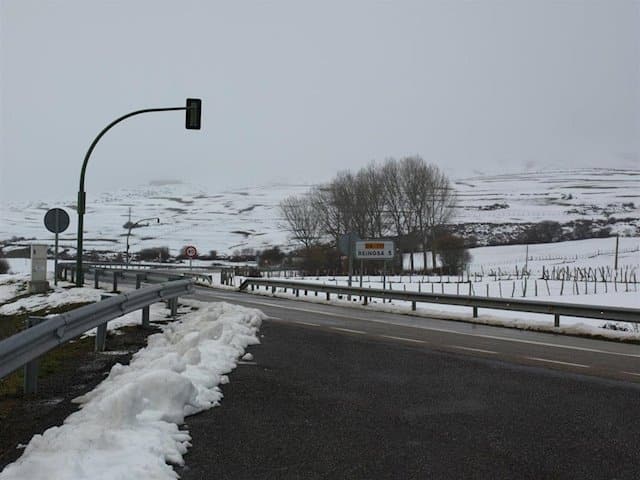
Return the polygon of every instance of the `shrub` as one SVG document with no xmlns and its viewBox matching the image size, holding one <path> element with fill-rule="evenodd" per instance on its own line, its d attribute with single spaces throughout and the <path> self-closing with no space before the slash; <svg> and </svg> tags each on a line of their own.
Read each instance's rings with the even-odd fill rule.
<svg viewBox="0 0 640 480">
<path fill-rule="evenodd" d="M 158 259 L 163 262 L 167 261 L 170 257 L 168 247 L 154 247 L 141 250 L 138 254 L 138 258 L 142 261 L 157 261 Z"/>
<path fill-rule="evenodd" d="M 271 266 L 280 265 L 285 256 L 278 246 L 274 246 L 273 248 L 267 249 L 259 253 L 260 266 Z"/>
<path fill-rule="evenodd" d="M 436 238 L 434 243 L 435 249 L 438 253 L 443 267 L 443 273 L 454 274 L 458 274 L 463 271 L 471 259 L 471 255 L 465 247 L 465 243 L 464 238 L 447 233 Z"/>
<path fill-rule="evenodd" d="M 563 236 L 562 227 L 559 222 L 553 221 L 543 221 L 529 227 L 524 233 L 522 238 L 522 242 L 531 244 L 540 243 L 548 243 L 560 241 Z"/>
<path fill-rule="evenodd" d="M 0 274 L 5 274 L 9 273 L 10 267 L 8 261 L 2 258 L 1 260 L 0 258 Z"/>
</svg>

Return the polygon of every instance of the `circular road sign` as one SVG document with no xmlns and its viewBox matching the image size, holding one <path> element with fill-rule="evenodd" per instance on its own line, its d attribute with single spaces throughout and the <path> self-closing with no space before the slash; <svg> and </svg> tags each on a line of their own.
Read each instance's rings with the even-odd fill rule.
<svg viewBox="0 0 640 480">
<path fill-rule="evenodd" d="M 44 222 L 45 226 L 50 232 L 55 233 L 61 233 L 65 231 L 68 227 L 70 221 L 69 216 L 65 210 L 58 208 L 54 208 L 47 211 L 44 218 Z"/>
<path fill-rule="evenodd" d="M 184 251 L 186 256 L 190 258 L 193 258 L 197 256 L 197 252 L 196 247 L 192 246 L 187 246 Z"/>
</svg>

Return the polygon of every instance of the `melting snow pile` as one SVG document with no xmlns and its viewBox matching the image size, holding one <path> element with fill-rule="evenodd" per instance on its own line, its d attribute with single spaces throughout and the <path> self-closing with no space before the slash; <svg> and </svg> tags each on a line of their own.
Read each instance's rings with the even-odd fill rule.
<svg viewBox="0 0 640 480">
<path fill-rule="evenodd" d="M 12 301 L 0 306 L 0 315 L 13 315 L 28 311 L 36 311 L 46 309 L 54 308 L 70 304 L 83 303 L 92 303 L 100 300 L 101 291 L 91 288 L 80 288 L 64 289 L 58 286 L 55 291 L 43 294 L 38 294 Z"/>
<path fill-rule="evenodd" d="M 96 389 L 74 400 L 82 405 L 80 410 L 69 416 L 62 426 L 50 428 L 41 435 L 34 436 L 20 459 L 0 473 L 0 480 L 17 479 L 43 480 L 64 479 L 176 479 L 177 475 L 168 463 L 181 465 L 190 440 L 188 432 L 179 428 L 186 416 L 217 406 L 223 395 L 217 385 L 227 382 L 225 374 L 233 370 L 248 345 L 258 344 L 257 332 L 264 316 L 260 311 L 222 303 L 205 303 L 190 301 L 188 305 L 197 306 L 197 310 L 164 327 L 163 332 L 149 337 L 147 347 L 135 354 L 129 366 L 115 365 L 108 376 Z"/>
</svg>

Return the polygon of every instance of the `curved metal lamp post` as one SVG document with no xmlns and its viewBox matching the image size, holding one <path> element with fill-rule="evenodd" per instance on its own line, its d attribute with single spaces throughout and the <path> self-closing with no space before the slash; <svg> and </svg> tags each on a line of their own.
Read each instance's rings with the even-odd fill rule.
<svg viewBox="0 0 640 480">
<path fill-rule="evenodd" d="M 90 156 L 98 142 L 107 131 L 120 122 L 130 117 L 144 113 L 154 112 L 186 110 L 186 123 L 185 125 L 187 129 L 200 129 L 201 105 L 201 99 L 186 99 L 186 107 L 176 107 L 143 109 L 129 113 L 113 121 L 102 130 L 92 142 L 84 158 L 80 178 L 77 207 L 78 221 L 76 273 L 76 286 L 81 287 L 84 283 L 84 273 L 82 267 L 83 245 L 83 218 L 85 213 L 86 199 L 86 193 L 84 187 L 86 169 Z"/>
</svg>

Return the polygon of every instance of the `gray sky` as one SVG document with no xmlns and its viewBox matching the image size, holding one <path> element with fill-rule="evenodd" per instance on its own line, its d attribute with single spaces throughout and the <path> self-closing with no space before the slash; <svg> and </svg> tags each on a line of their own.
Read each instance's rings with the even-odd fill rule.
<svg viewBox="0 0 640 480">
<path fill-rule="evenodd" d="M 481 172 L 520 171 L 537 167 L 640 166 L 640 1 L 395 1 L 301 1 L 245 2 L 132 0 L 112 1 L 78 0 L 53 1 L 0 0 L 1 98 L 0 199 L 75 198 L 82 159 L 93 138 L 108 122 L 130 111 L 147 107 L 181 106 L 188 95 L 203 99 L 203 131 L 185 131 L 183 112 L 157 113 L 134 117 L 115 127 L 99 143 L 89 163 L 86 188 L 89 194 L 167 177 L 210 185 L 213 190 L 277 181 L 318 182 L 331 178 L 341 168 L 357 169 L 372 160 L 418 154 L 456 176 L 469 176 Z"/>
</svg>

